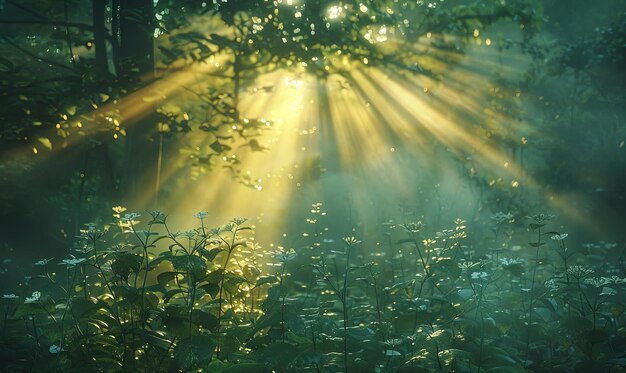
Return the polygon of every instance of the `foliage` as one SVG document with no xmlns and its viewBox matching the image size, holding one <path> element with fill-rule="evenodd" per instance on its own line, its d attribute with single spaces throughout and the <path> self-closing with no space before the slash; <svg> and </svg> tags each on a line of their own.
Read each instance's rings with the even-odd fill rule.
<svg viewBox="0 0 626 373">
<path fill-rule="evenodd" d="M 0 85 L 4 104 L 0 110 L 0 120 L 7 125 L 0 130 L 0 143 L 12 146 L 25 143 L 36 152 L 68 147 L 88 136 L 104 144 L 124 137 L 136 119 L 126 106 L 136 104 L 126 95 L 146 87 L 136 99 L 155 101 L 146 111 L 155 111 L 148 136 L 155 138 L 161 135 L 169 137 L 196 129 L 216 135 L 209 148 L 192 158 L 201 167 L 215 167 L 214 158 L 232 154 L 233 142 L 254 136 L 267 125 L 256 118 L 240 118 L 237 98 L 241 91 L 250 88 L 260 74 L 282 68 L 298 71 L 302 67 L 309 73 L 324 78 L 331 74 L 345 74 L 345 60 L 360 64 L 386 67 L 404 74 L 440 77 L 445 72 L 431 68 L 432 61 L 441 58 L 421 49 L 416 41 L 428 34 L 437 50 L 462 53 L 474 30 L 507 19 L 527 25 L 526 30 L 531 32 L 538 19 L 532 1 L 514 1 L 505 5 L 497 2 L 476 2 L 456 4 L 441 1 L 421 2 L 348 1 L 344 2 L 310 1 L 300 4 L 290 1 L 215 1 L 211 4 L 197 1 L 157 1 L 152 10 L 154 17 L 140 21 L 150 35 L 154 29 L 156 53 L 155 58 L 156 74 L 138 74 L 136 69 L 123 67 L 128 63 L 119 52 L 124 43 L 135 36 L 120 29 L 119 18 L 137 21 L 132 12 L 122 13 L 114 6 L 107 6 L 101 20 L 90 19 L 102 5 L 79 4 L 69 7 L 66 0 L 63 7 L 52 4 L 8 1 L 0 13 L 0 21 L 7 29 L 0 40 Z M 211 73 L 217 78 L 211 85 L 195 88 L 190 84 L 184 87 L 200 105 L 167 105 L 169 95 L 155 85 L 184 68 L 209 62 L 211 58 L 224 59 L 222 66 Z M 99 53 L 106 58 L 104 65 L 98 60 Z M 197 25 L 208 23 L 207 31 Z"/>
<path fill-rule="evenodd" d="M 2 346 L 4 367 L 13 370 L 70 371 L 206 371 L 210 372 L 317 371 L 429 372 L 433 371 L 498 372 L 537 371 L 579 371 L 624 369 L 626 336 L 624 328 L 626 279 L 615 274 L 619 267 L 592 268 L 576 264 L 584 258 L 565 247 L 568 234 L 548 231 L 550 216 L 540 214 L 528 219 L 528 234 L 534 237 L 523 255 L 512 248 L 475 253 L 465 248 L 466 226 L 458 219 L 453 228 L 427 235 L 421 222 L 385 226 L 394 245 L 385 252 L 374 251 L 352 236 L 336 242 L 322 234 L 312 234 L 310 246 L 268 252 L 257 246 L 244 219 L 237 219 L 219 228 L 205 227 L 206 212 L 196 214 L 200 226 L 186 232 L 172 232 L 164 214 L 154 211 L 143 225 L 138 214 L 123 214 L 123 208 L 116 208 L 117 221 L 102 230 L 91 223 L 82 232 L 80 247 L 64 260 L 49 258 L 35 262 L 36 276 L 17 294 L 5 294 L 1 300 L 3 316 Z M 511 216 L 497 217 L 496 224 L 507 223 Z"/>
<path fill-rule="evenodd" d="M 616 14 L 611 23 L 563 43 L 531 39 L 543 22 L 550 21 L 536 1 L 439 1 L 143 0 L 102 2 L 0 1 L 0 122 L 0 144 L 3 156 L 3 183 L 20 189 L 36 188 L 12 175 L 44 170 L 34 159 L 48 153 L 56 155 L 45 167 L 46 200 L 55 210 L 54 223 L 29 224 L 41 230 L 39 246 L 50 247 L 49 231 L 62 232 L 62 244 L 79 234 L 79 244 L 63 257 L 38 259 L 21 284 L 0 298 L 0 360 L 8 371 L 395 372 L 623 371 L 626 367 L 624 247 L 604 242 L 575 246 L 547 214 L 520 217 L 536 205 L 532 192 L 551 198 L 554 189 L 610 191 L 606 202 L 621 212 L 625 179 L 607 159 L 624 163 L 624 13 Z M 131 184 L 148 170 L 161 170 L 164 149 L 185 154 L 184 165 L 202 172 L 225 166 L 243 185 L 257 187 L 239 168 L 239 148 L 262 153 L 270 149 L 258 140 L 274 123 L 241 114 L 242 92 L 271 92 L 275 86 L 259 86 L 259 77 L 285 70 L 298 76 L 313 76 L 321 86 L 334 75 L 348 79 L 351 69 L 379 69 L 401 80 L 423 76 L 439 83 L 488 26 L 507 35 L 521 33 L 516 42 L 503 37 L 495 46 L 506 50 L 518 45 L 533 60 L 524 82 L 494 73 L 485 106 L 479 101 L 463 124 L 473 140 L 453 157 L 478 190 L 474 216 L 438 230 L 418 221 L 386 222 L 363 233 L 355 228 L 342 239 L 328 235 L 321 203 L 313 205 L 312 229 L 298 233 L 299 240 L 266 251 L 255 239 L 252 225 L 239 218 L 215 229 L 207 226 L 207 212 L 196 213 L 198 226 L 183 232 L 174 232 L 166 215 L 158 211 L 142 216 L 115 206 L 115 222 L 78 228 L 78 223 L 146 190 L 132 191 Z M 483 143 L 506 155 L 504 168 L 519 165 L 519 178 L 509 180 L 478 161 Z M 134 55 L 125 47 L 137 36 L 153 54 Z M 7 232 L 20 225 L 19 214 L 5 213 Z M 498 121 L 522 122 L 532 116 L 539 118 L 528 126 L 502 125 Z M 439 203 L 438 223 L 444 210 L 436 184 L 432 197 Z M 623 220 L 621 215 L 603 219 L 618 227 Z M 195 143 L 188 134 L 207 135 L 203 144 Z M 556 206 L 579 203 L 572 198 L 555 201 Z M 504 210 L 482 221 L 478 214 Z M 585 219 L 579 219 L 589 231 L 597 228 Z M 145 183 L 156 186 L 156 200 L 162 179 Z M 314 169 L 322 169 L 319 156 L 313 157 Z M 2 202 L 19 204 L 3 193 Z M 587 167 L 571 167 L 573 158 Z M 23 192 L 29 201 L 40 194 Z M 7 257 L 0 272 L 12 264 Z M 445 143 L 438 148 L 453 153 Z M 128 22 L 140 25 L 129 31 Z"/>
</svg>

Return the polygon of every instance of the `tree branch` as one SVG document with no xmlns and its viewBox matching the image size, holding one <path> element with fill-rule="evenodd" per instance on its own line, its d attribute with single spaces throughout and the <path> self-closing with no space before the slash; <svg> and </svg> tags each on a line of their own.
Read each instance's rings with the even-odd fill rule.
<svg viewBox="0 0 626 373">
<path fill-rule="evenodd" d="M 15 43 L 5 36 L 1 36 L 1 39 L 8 44 L 19 51 L 37 60 L 39 60 L 51 65 L 68 70 L 75 74 L 79 74 L 74 69 L 68 66 L 62 64 L 39 56 L 21 47 Z"/>
<path fill-rule="evenodd" d="M 47 17 L 35 11 L 16 2 L 12 0 L 7 0 L 6 2 L 19 9 L 23 11 L 36 17 L 41 20 L 47 20 Z"/>
<path fill-rule="evenodd" d="M 94 30 L 93 26 L 85 23 L 69 22 L 62 21 L 48 20 L 10 20 L 0 19 L 0 24 L 33 24 L 46 25 L 66 27 L 72 27 L 77 28 L 83 30 L 93 31 Z"/>
<path fill-rule="evenodd" d="M 70 22 L 51 20 L 12 20 L 0 19 L 0 24 L 21 24 L 40 25 L 44 25 L 64 27 L 69 27 L 76 28 L 80 30 L 89 31 L 93 33 L 95 32 L 93 25 L 77 22 Z M 106 39 L 112 43 L 116 42 L 112 35 L 107 32 L 105 34 Z"/>
</svg>

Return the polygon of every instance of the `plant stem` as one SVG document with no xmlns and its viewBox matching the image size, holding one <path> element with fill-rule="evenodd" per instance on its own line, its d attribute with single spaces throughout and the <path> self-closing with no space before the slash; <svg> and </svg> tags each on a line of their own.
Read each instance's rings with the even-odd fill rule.
<svg viewBox="0 0 626 373">
<path fill-rule="evenodd" d="M 350 268 L 350 261 L 351 245 L 349 244 L 346 251 L 346 263 L 344 277 L 342 293 L 343 322 L 344 336 L 343 344 L 344 354 L 344 372 L 348 373 L 348 356 L 347 339 L 348 317 L 348 307 L 347 303 L 348 297 L 347 298 L 348 292 L 347 286 L 348 284 L 348 279 Z"/>
</svg>

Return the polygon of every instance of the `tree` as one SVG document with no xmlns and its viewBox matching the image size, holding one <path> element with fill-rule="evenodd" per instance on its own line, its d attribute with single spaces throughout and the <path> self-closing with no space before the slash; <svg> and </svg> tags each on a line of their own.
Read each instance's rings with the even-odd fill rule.
<svg viewBox="0 0 626 373">
<path fill-rule="evenodd" d="M 536 15 L 533 1 L 495 2 L 420 2 L 343 1 L 338 3 L 320 0 L 303 2 L 254 0 L 213 2 L 187 1 L 112 1 L 94 0 L 90 3 L 56 2 L 18 2 L 9 0 L 0 12 L 0 22 L 3 26 L 0 78 L 3 106 L 0 110 L 0 119 L 4 124 L 0 134 L 5 156 L 18 153 L 27 160 L 53 151 L 59 168 L 57 185 L 75 179 L 77 209 L 67 219 L 75 231 L 84 217 L 85 188 L 91 186 L 105 193 L 105 204 L 132 203 L 141 195 L 145 195 L 143 207 L 151 204 L 162 183 L 159 175 L 168 138 L 195 129 L 214 135 L 208 147 L 195 152 L 194 163 L 208 169 L 221 165 L 232 168 L 235 176 L 245 183 L 249 183 L 237 169 L 237 160 L 231 156 L 238 142 L 245 141 L 249 148 L 264 149 L 251 140 L 267 126 L 257 118 L 241 118 L 238 109 L 240 93 L 251 85 L 259 75 L 280 69 L 302 68 L 323 82 L 333 74 L 348 77 L 345 66 L 368 66 L 381 67 L 401 76 L 426 75 L 437 79 L 446 72 L 421 62 L 428 58 L 454 63 L 454 56 L 462 54 L 467 42 L 476 30 L 505 19 L 525 24 L 527 31 L 532 31 Z M 163 109 L 168 99 L 159 89 L 169 84 L 168 92 L 189 90 L 191 84 L 165 83 L 168 77 L 206 63 L 212 58 L 223 58 L 223 68 L 212 72 L 215 82 L 194 94 L 198 103 L 179 106 L 175 111 Z M 420 39 L 430 36 L 435 50 L 448 51 L 445 58 L 419 48 Z M 187 113 L 207 111 L 208 121 Z M 325 100 L 322 89 L 319 101 L 323 110 Z M 217 163 L 217 158 L 226 158 L 230 164 Z M 203 29 L 202 22 L 214 25 Z"/>
</svg>

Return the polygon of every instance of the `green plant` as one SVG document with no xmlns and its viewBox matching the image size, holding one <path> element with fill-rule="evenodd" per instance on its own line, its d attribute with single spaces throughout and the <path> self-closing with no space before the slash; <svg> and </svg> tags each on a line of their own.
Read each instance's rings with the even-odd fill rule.
<svg viewBox="0 0 626 373">
<path fill-rule="evenodd" d="M 323 221 L 316 221 L 317 234 L 309 235 L 311 246 L 265 251 L 255 243 L 245 219 L 235 219 L 220 228 L 206 227 L 207 212 L 197 213 L 198 227 L 184 232 L 173 232 L 165 214 L 153 211 L 146 223 L 139 222 L 140 216 L 115 207 L 116 222 L 99 227 L 90 223 L 81 233 L 81 244 L 64 259 L 45 258 L 34 263 L 37 272 L 20 295 L 6 293 L 2 299 L 2 351 L 8 370 L 71 371 L 75 370 L 114 371 L 304 372 L 363 371 L 388 372 L 505 372 L 559 370 L 622 369 L 625 339 L 626 279 L 618 275 L 596 276 L 602 269 L 573 264 L 586 258 L 569 252 L 565 263 L 564 234 L 545 230 L 546 215 L 536 215 L 529 228 L 536 240 L 530 244 L 534 251 L 516 258 L 500 257 L 509 249 L 473 251 L 466 246 L 465 221 L 456 220 L 453 227 L 429 235 L 424 223 L 386 224 L 383 231 L 398 230 L 407 237 L 393 242 L 397 258 L 406 264 L 392 268 L 386 255 L 367 250 L 367 243 L 350 236 L 337 243 L 323 233 Z M 557 245 L 553 253 L 542 237 L 547 234 Z M 562 258 L 563 265 L 551 265 L 550 257 Z M 599 249 L 609 250 L 616 245 L 600 244 Z"/>
</svg>

